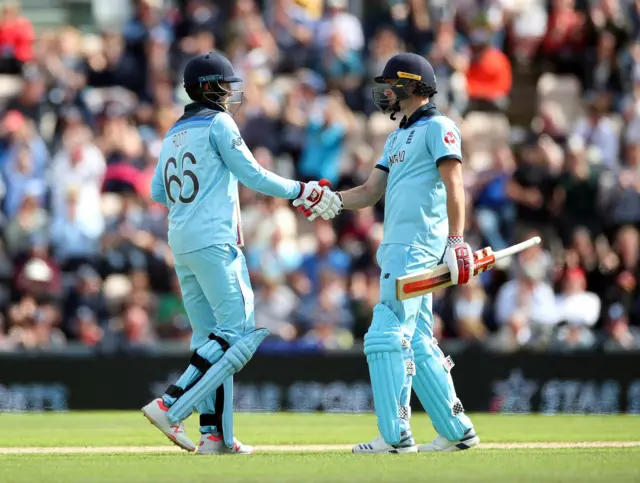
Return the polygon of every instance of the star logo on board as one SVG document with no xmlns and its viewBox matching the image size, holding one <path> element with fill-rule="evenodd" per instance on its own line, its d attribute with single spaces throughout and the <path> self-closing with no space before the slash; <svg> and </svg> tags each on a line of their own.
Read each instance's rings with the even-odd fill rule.
<svg viewBox="0 0 640 483">
<path fill-rule="evenodd" d="M 513 413 L 530 413 L 532 408 L 531 399 L 538 389 L 538 383 L 533 380 L 526 379 L 520 369 L 511 370 L 510 376 L 506 379 L 493 382 L 493 396 L 490 408 L 490 412 Z"/>
</svg>

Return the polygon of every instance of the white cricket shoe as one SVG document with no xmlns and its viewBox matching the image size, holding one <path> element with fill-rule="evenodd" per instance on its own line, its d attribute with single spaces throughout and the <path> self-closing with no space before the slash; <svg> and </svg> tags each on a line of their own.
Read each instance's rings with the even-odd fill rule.
<svg viewBox="0 0 640 483">
<path fill-rule="evenodd" d="M 441 435 L 437 435 L 432 442 L 421 445 L 417 448 L 419 452 L 450 452 L 467 450 L 479 445 L 480 441 L 479 437 L 476 434 L 474 428 L 470 428 L 459 441 L 450 441 Z"/>
<path fill-rule="evenodd" d="M 385 442 L 381 435 L 378 436 L 369 443 L 359 444 L 353 447 L 352 452 L 357 453 L 373 454 L 378 453 L 403 454 L 404 453 L 414 453 L 418 451 L 414 440 L 410 432 L 408 433 L 403 433 L 403 438 L 400 443 L 394 445 L 390 445 Z"/>
<path fill-rule="evenodd" d="M 210 434 L 202 434 L 197 452 L 197 454 L 209 455 L 232 454 L 241 454 L 245 455 L 252 454 L 254 450 L 253 446 L 242 444 L 241 442 L 234 438 L 234 444 L 232 448 L 228 448 L 224 443 L 222 435 L 208 433 Z"/>
<path fill-rule="evenodd" d="M 169 421 L 167 413 L 169 409 L 164 403 L 162 398 L 157 398 L 142 408 L 142 411 L 149 421 L 165 434 L 173 443 L 185 450 L 192 452 L 196 450 L 196 445 L 186 435 L 183 420 L 177 424 L 173 424 Z"/>
</svg>

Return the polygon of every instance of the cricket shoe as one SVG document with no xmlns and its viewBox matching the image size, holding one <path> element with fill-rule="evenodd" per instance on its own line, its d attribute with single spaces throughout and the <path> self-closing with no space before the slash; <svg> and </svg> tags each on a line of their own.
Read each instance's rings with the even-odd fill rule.
<svg viewBox="0 0 640 483">
<path fill-rule="evenodd" d="M 228 448 L 224 443 L 222 434 L 210 433 L 208 434 L 202 434 L 197 452 L 197 454 L 210 455 L 233 454 L 241 454 L 245 455 L 252 454 L 254 450 L 253 446 L 241 444 L 241 442 L 234 438 L 234 444 L 232 448 Z"/>
<path fill-rule="evenodd" d="M 383 453 L 397 454 L 408 453 L 413 453 L 417 452 L 417 447 L 410 431 L 406 431 L 401 434 L 401 439 L 400 443 L 393 445 L 388 445 L 380 435 L 369 443 L 359 444 L 353 447 L 352 452 L 355 453 L 364 453 L 368 454 Z"/>
<path fill-rule="evenodd" d="M 432 442 L 421 445 L 417 448 L 419 452 L 450 452 L 467 450 L 479 445 L 480 440 L 475 431 L 474 428 L 471 428 L 466 431 L 461 439 L 457 441 L 450 441 L 441 435 L 437 435 Z"/>
<path fill-rule="evenodd" d="M 142 408 L 143 413 L 147 419 L 166 435 L 173 443 L 185 450 L 192 452 L 196 450 L 196 445 L 186 435 L 183 420 L 176 424 L 170 423 L 168 416 L 169 409 L 161 398 L 157 398 Z"/>
</svg>

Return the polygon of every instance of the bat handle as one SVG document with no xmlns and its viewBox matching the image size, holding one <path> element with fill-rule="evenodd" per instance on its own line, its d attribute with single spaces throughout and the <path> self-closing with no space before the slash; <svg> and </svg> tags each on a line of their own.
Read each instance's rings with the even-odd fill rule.
<svg viewBox="0 0 640 483">
<path fill-rule="evenodd" d="M 474 253 L 474 276 L 475 276 L 488 270 L 491 269 L 496 260 L 495 254 L 489 246 L 485 248 Z"/>
</svg>

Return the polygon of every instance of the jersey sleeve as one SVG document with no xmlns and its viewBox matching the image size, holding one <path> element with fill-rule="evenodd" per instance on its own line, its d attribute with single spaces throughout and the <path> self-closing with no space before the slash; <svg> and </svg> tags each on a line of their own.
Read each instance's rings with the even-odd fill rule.
<svg viewBox="0 0 640 483">
<path fill-rule="evenodd" d="M 161 164 L 162 163 L 158 162 L 155 169 L 151 184 L 151 197 L 153 201 L 160 203 L 168 207 L 168 201 L 165 189 Z"/>
<path fill-rule="evenodd" d="M 387 153 L 387 149 L 388 139 L 384 147 L 383 153 L 381 157 L 377 163 L 376 162 L 375 168 L 379 169 L 387 173 L 389 173 L 388 159 Z"/>
<path fill-rule="evenodd" d="M 443 116 L 439 116 L 433 118 L 426 132 L 426 141 L 427 147 L 438 165 L 443 161 L 451 159 L 462 161 L 461 141 L 461 137 L 459 129 L 455 122 L 448 118 Z"/>
<path fill-rule="evenodd" d="M 260 166 L 244 142 L 237 126 L 230 115 L 226 113 L 219 113 L 213 120 L 210 133 L 210 142 L 219 153 L 227 168 L 237 177 L 240 182 L 249 188 L 267 195 L 288 199 L 294 199 L 299 196 L 301 189 L 301 183 L 281 177 L 267 170 Z"/>
</svg>

